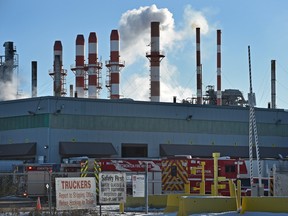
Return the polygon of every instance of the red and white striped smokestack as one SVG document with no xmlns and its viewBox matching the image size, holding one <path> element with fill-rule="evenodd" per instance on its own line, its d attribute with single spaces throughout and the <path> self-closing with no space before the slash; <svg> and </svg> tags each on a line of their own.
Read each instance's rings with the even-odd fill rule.
<svg viewBox="0 0 288 216">
<path fill-rule="evenodd" d="M 67 74 L 67 70 L 62 68 L 63 65 L 62 60 L 62 45 L 61 41 L 55 41 L 53 51 L 54 49 L 54 63 L 52 71 L 50 68 L 49 73 L 49 75 L 53 78 L 54 82 L 54 96 L 58 96 L 58 97 L 66 95 L 66 91 L 65 84 L 66 83 L 65 78 Z"/>
<path fill-rule="evenodd" d="M 119 34 L 118 30 L 113 30 L 111 31 L 110 40 L 110 62 L 116 65 L 111 66 L 111 94 L 110 98 L 113 99 L 119 99 L 120 97 L 120 85 L 119 87 L 120 81 L 120 72 L 119 68 L 117 64 L 119 64 L 119 53 L 120 47 L 119 38 Z"/>
<path fill-rule="evenodd" d="M 150 99 L 151 101 L 158 102 L 160 101 L 160 64 L 161 60 L 165 57 L 163 54 L 160 54 L 160 22 L 151 22 L 151 45 L 150 43 L 151 48 L 151 52 L 146 54 L 146 57 L 149 59 L 150 63 L 151 88 Z"/>
<path fill-rule="evenodd" d="M 202 104 L 202 68 L 201 61 L 200 44 L 200 27 L 196 28 L 196 55 L 197 77 L 197 104 Z"/>
<path fill-rule="evenodd" d="M 217 105 L 222 105 L 222 99 L 221 82 L 221 30 L 217 30 Z"/>
<path fill-rule="evenodd" d="M 100 71 L 102 67 L 102 64 L 98 62 L 98 50 L 97 37 L 95 32 L 90 32 L 89 38 L 88 41 L 89 42 L 88 47 L 88 93 L 88 97 L 91 98 L 97 98 L 98 96 L 98 90 L 101 88 L 99 80 L 100 75 Z"/>
<path fill-rule="evenodd" d="M 120 55 L 119 53 L 120 49 L 120 38 L 118 30 L 113 30 L 111 31 L 110 40 L 110 61 L 106 62 L 106 67 L 108 68 L 109 78 L 108 83 L 106 86 L 111 89 L 110 90 L 110 99 L 119 99 L 120 97 L 120 71 L 123 66 L 124 68 L 124 63 L 121 63 L 119 59 Z"/>
<path fill-rule="evenodd" d="M 76 88 L 77 96 L 80 97 L 84 97 L 84 89 L 85 83 L 84 78 L 85 74 L 84 65 L 84 56 L 85 46 L 84 48 L 85 42 L 84 37 L 82 34 L 78 34 L 76 38 L 76 63 L 75 67 L 76 81 Z"/>
<path fill-rule="evenodd" d="M 53 68 L 54 75 L 54 96 L 58 96 L 59 97 L 61 96 L 62 88 L 61 78 L 62 64 L 62 45 L 61 41 L 55 41 L 54 46 L 54 70 Z"/>
</svg>

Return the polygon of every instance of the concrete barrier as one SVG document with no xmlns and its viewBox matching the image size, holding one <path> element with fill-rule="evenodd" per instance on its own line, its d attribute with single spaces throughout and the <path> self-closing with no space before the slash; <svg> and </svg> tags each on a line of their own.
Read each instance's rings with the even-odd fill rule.
<svg viewBox="0 0 288 216">
<path fill-rule="evenodd" d="M 237 211 L 236 200 L 236 198 L 229 197 L 209 196 L 181 196 L 179 202 L 179 208 L 177 216 L 186 216 L 191 214 L 204 213 L 216 213 L 232 211 Z"/>
<path fill-rule="evenodd" d="M 179 203 L 180 197 L 185 196 L 191 195 L 189 194 L 168 194 L 167 197 L 167 204 L 165 209 L 164 212 L 165 213 L 177 212 L 179 208 Z"/>
<path fill-rule="evenodd" d="M 167 195 L 149 195 L 148 200 L 148 204 L 149 208 L 164 208 L 166 207 L 167 199 Z M 145 198 L 143 197 L 137 197 L 127 196 L 126 199 L 125 208 L 130 208 L 145 207 Z"/>
<path fill-rule="evenodd" d="M 246 212 L 246 211 L 251 212 L 263 212 L 282 213 L 288 213 L 288 197 L 243 197 L 242 200 L 242 207 L 241 212 L 242 214 Z"/>
</svg>

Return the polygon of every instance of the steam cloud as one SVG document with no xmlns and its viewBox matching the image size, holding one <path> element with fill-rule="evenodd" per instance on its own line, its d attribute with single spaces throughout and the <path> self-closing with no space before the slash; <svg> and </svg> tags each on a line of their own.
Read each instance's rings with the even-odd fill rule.
<svg viewBox="0 0 288 216">
<path fill-rule="evenodd" d="M 209 26 L 207 20 L 201 12 L 193 10 L 191 6 L 186 7 L 183 14 L 183 26 L 180 30 L 175 30 L 175 24 L 173 14 L 166 8 L 162 8 L 158 9 L 156 5 L 150 5 L 152 6 L 141 7 L 137 9 L 129 10 L 123 14 L 120 20 L 119 25 L 121 44 L 121 59 L 125 60 L 127 68 L 128 67 L 137 61 L 142 60 L 144 63 L 145 53 L 149 51 L 151 22 L 156 21 L 160 22 L 160 50 L 165 50 L 166 55 L 171 50 L 173 50 L 181 48 L 181 43 L 195 35 L 195 28 L 200 26 L 202 34 L 207 34 L 209 31 Z M 161 63 L 160 80 L 160 95 L 161 101 L 172 101 L 172 97 L 175 96 L 182 98 L 192 97 L 192 89 L 181 86 L 177 81 L 177 75 L 179 72 L 177 68 L 169 63 L 169 56 L 164 59 Z M 129 77 L 126 73 L 127 80 L 123 80 L 122 89 L 125 97 L 131 97 L 137 100 L 148 100 L 149 96 L 149 89 L 150 85 L 149 80 L 149 63 L 146 58 L 145 68 L 136 70 Z"/>
<path fill-rule="evenodd" d="M 11 80 L 7 81 L 0 81 L 0 89 L 2 89 L 0 92 L 0 101 L 13 100 L 21 98 L 26 98 L 30 96 L 26 93 L 23 93 L 19 94 L 18 89 L 18 82 L 16 77 L 12 75 Z"/>
<path fill-rule="evenodd" d="M 1 82 L 0 83 L 0 89 L 4 90 L 5 91 L 0 91 L 0 101 L 5 100 L 3 101 L 8 100 L 12 100 L 18 98 L 16 97 L 17 95 L 17 82 L 15 82 L 12 80 L 13 81 Z"/>
</svg>

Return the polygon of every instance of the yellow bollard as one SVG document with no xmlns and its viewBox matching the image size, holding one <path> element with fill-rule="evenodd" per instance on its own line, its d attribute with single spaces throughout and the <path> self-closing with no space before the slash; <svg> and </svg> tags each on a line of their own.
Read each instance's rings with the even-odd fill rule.
<svg viewBox="0 0 288 216">
<path fill-rule="evenodd" d="M 228 180 L 229 184 L 229 189 L 230 197 L 235 197 L 236 196 L 235 191 L 235 184 L 234 184 L 232 179 L 230 179 Z"/>
<path fill-rule="evenodd" d="M 121 202 L 119 205 L 119 212 L 122 214 L 124 214 L 124 202 Z"/>
<path fill-rule="evenodd" d="M 236 196 L 237 206 L 237 210 L 240 211 L 241 207 L 241 180 L 237 180 L 237 192 Z"/>
<path fill-rule="evenodd" d="M 201 162 L 202 180 L 201 178 L 200 189 L 200 195 L 205 195 L 205 164 L 206 164 L 205 162 Z"/>
<path fill-rule="evenodd" d="M 218 196 L 218 158 L 220 157 L 220 153 L 213 153 L 212 155 L 214 159 L 214 185 L 213 183 L 214 187 L 214 196 Z"/>
<path fill-rule="evenodd" d="M 186 194 L 190 194 L 190 182 L 186 183 L 184 185 L 184 193 Z"/>
<path fill-rule="evenodd" d="M 200 195 L 205 195 L 206 191 L 205 193 L 205 182 L 206 181 L 200 183 Z"/>
</svg>

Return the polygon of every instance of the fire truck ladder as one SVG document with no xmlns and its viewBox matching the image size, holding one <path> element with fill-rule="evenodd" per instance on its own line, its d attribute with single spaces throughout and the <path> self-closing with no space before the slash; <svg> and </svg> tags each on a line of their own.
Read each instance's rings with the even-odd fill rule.
<svg viewBox="0 0 288 216">
<path fill-rule="evenodd" d="M 253 133 L 254 135 L 256 153 L 257 167 L 258 171 L 259 187 L 260 189 L 262 186 L 262 173 L 260 161 L 260 156 L 258 142 L 258 137 L 256 121 L 254 106 L 256 105 L 255 93 L 253 93 L 252 86 L 252 80 L 251 65 L 250 50 L 250 46 L 248 46 L 249 69 L 249 71 L 250 91 L 248 95 L 249 109 L 249 151 L 250 171 L 250 177 L 251 191 L 252 193 L 252 188 L 254 184 L 253 167 Z"/>
</svg>

